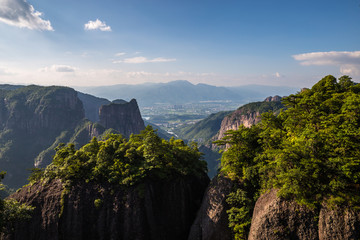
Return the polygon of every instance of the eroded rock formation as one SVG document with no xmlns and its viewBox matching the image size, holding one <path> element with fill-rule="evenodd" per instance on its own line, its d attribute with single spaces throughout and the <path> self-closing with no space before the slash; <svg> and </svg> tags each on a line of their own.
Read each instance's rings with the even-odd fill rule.
<svg viewBox="0 0 360 240">
<path fill-rule="evenodd" d="M 141 184 L 130 187 L 112 186 L 106 183 L 100 184 L 85 183 L 76 185 L 64 192 L 62 183 L 57 179 L 47 184 L 38 183 L 31 186 L 25 187 L 10 197 L 36 207 L 31 220 L 16 225 L 13 234 L 5 236 L 5 240 L 50 240 L 71 239 L 82 240 L 121 239 L 127 240 L 131 239 L 176 240 L 182 240 L 187 238 L 191 225 L 195 218 L 198 207 L 199 208 L 204 191 L 209 181 L 205 174 L 201 177 L 191 176 L 162 181 L 146 180 Z"/>
<path fill-rule="evenodd" d="M 191 230 L 188 240 L 215 240 L 219 239 L 226 240 L 232 240 L 232 233 L 228 225 L 228 216 L 226 212 L 229 208 L 226 202 L 227 195 L 232 191 L 233 184 L 231 180 L 220 175 L 213 178 L 206 191 L 202 203 L 201 207 L 197 215 L 196 219 L 191 228 Z"/>
<path fill-rule="evenodd" d="M 106 128 L 112 128 L 118 131 L 122 134 L 127 137 L 131 135 L 132 133 L 137 134 L 145 128 L 144 122 L 141 117 L 140 111 L 137 103 L 135 99 L 133 99 L 128 103 L 113 103 L 106 105 L 101 106 L 99 113 L 100 123 Z"/>
</svg>

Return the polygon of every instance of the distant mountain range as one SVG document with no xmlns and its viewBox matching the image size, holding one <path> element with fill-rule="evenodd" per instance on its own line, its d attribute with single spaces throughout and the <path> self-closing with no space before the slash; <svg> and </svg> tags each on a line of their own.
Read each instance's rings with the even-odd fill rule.
<svg viewBox="0 0 360 240">
<path fill-rule="evenodd" d="M 133 98 L 137 99 L 139 106 L 143 107 L 148 106 L 152 106 L 156 104 L 174 104 L 197 103 L 207 101 L 230 101 L 240 103 L 245 103 L 255 101 L 259 101 L 270 95 L 276 95 L 285 96 L 295 92 L 299 89 L 297 88 L 282 86 L 249 85 L 236 87 L 220 87 L 204 84 L 196 84 L 196 85 L 184 80 L 179 80 L 166 83 L 149 83 L 134 85 L 121 84 L 109 86 L 89 87 L 73 87 L 82 92 L 94 95 L 98 97 L 106 98 L 111 100 L 118 99 L 122 99 L 129 100 Z"/>
</svg>

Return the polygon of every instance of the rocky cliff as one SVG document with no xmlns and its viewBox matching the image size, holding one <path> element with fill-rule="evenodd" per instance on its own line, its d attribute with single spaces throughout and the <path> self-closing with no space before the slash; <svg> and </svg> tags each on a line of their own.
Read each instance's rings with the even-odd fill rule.
<svg viewBox="0 0 360 240">
<path fill-rule="evenodd" d="M 273 239 L 295 239 L 312 240 L 318 239 L 318 235 L 316 219 L 316 214 L 314 211 L 310 210 L 304 206 L 301 206 L 293 201 L 287 201 L 277 197 L 277 192 L 274 190 L 264 194 L 257 200 L 253 214 L 250 231 L 248 239 L 250 240 Z"/>
<path fill-rule="evenodd" d="M 198 211 L 196 219 L 191 228 L 188 240 L 216 240 L 220 239 L 225 240 L 232 240 L 232 233 L 228 225 L 228 216 L 226 212 L 229 208 L 226 202 L 227 195 L 232 191 L 233 184 L 232 181 L 220 175 L 213 178 L 206 191 L 199 211 Z"/>
<path fill-rule="evenodd" d="M 113 103 L 106 105 L 101 106 L 99 111 L 99 115 L 100 123 L 106 128 L 112 128 L 118 131 L 122 134 L 127 137 L 131 135 L 132 133 L 137 134 L 145 128 L 144 122 L 141 117 L 140 111 L 137 103 L 135 99 L 133 99 L 127 103 Z"/>
<path fill-rule="evenodd" d="M 267 193 L 262 195 L 258 200 L 254 209 L 250 232 L 248 240 L 283 239 L 297 239 L 304 240 L 312 239 L 316 240 L 343 239 L 355 240 L 360 238 L 360 211 L 353 208 L 343 207 L 337 207 L 329 208 L 325 206 L 321 208 L 320 213 L 306 207 L 300 205 L 295 202 L 282 199 L 276 196 L 276 190 L 272 190 Z"/>
<path fill-rule="evenodd" d="M 38 183 L 23 188 L 11 197 L 19 201 L 36 207 L 31 221 L 20 223 L 15 226 L 15 230 L 12 235 L 6 235 L 3 239 L 35 240 L 62 239 L 90 240 L 109 239 L 148 239 L 165 240 L 172 239 L 176 240 L 187 239 L 191 224 L 200 205 L 203 194 L 208 182 L 208 178 L 205 174 L 201 177 L 188 176 L 162 181 L 149 179 L 137 185 L 130 187 L 112 186 L 107 183 L 98 184 L 90 183 L 77 184 L 65 191 L 61 182 L 58 179 L 46 184 Z"/>
<path fill-rule="evenodd" d="M 271 97 L 271 96 L 266 98 L 263 102 L 256 102 L 247 104 L 239 108 L 235 111 L 227 116 L 222 120 L 220 128 L 218 133 L 215 137 L 215 140 L 220 140 L 225 136 L 225 132 L 229 130 L 238 130 L 239 126 L 244 125 L 245 127 L 249 127 L 261 121 L 260 117 L 262 113 L 266 112 L 271 111 L 275 112 L 284 107 L 281 103 L 281 97 L 277 96 Z"/>
<path fill-rule="evenodd" d="M 251 223 L 251 228 L 248 236 L 248 240 L 331 240 L 356 240 L 360 239 L 360 210 L 347 207 L 328 207 L 324 206 L 319 210 L 310 209 L 304 205 L 300 205 L 294 201 L 278 198 L 276 190 L 271 190 L 261 196 L 256 202 Z M 190 232 L 188 240 L 192 240 L 233 239 L 231 231 L 228 227 L 228 216 L 226 212 L 229 208 L 225 200 L 230 192 L 233 191 L 234 185 L 232 181 L 224 177 L 217 176 L 211 182 L 205 193 L 202 204 Z"/>
<path fill-rule="evenodd" d="M 12 187 L 18 187 L 24 184 L 27 177 L 27 171 L 34 166 L 34 160 L 40 152 L 52 145 L 55 139 L 65 131 L 75 128 L 78 123 L 84 118 L 84 112 L 82 103 L 77 97 L 77 92 L 73 89 L 62 87 L 49 87 L 30 86 L 8 91 L 0 90 L 0 169 L 7 171 L 7 175 L 4 182 Z"/>
<path fill-rule="evenodd" d="M 144 124 L 140 114 L 139 109 L 135 100 L 129 103 L 121 104 L 110 104 L 110 106 L 103 108 L 102 117 L 108 127 L 102 125 L 85 119 L 86 117 L 92 120 L 99 119 L 99 109 L 101 104 L 107 104 L 111 101 L 84 94 L 78 94 L 75 90 L 65 87 L 43 87 L 31 85 L 33 86 L 14 86 L 14 88 L 6 87 L 6 90 L 0 88 L 0 170 L 8 172 L 3 182 L 13 188 L 17 188 L 25 184 L 29 173 L 29 169 L 36 167 L 43 168 L 49 164 L 55 152 L 54 149 L 60 143 L 74 142 L 79 147 L 89 142 L 92 137 L 98 137 L 107 132 L 109 128 L 113 128 L 127 137 L 132 133 L 138 133 L 144 128 Z"/>
<path fill-rule="evenodd" d="M 102 105 L 106 105 L 112 103 L 108 100 L 103 98 L 99 98 L 91 95 L 79 92 L 78 91 L 78 96 L 81 101 L 82 101 L 85 112 L 85 117 L 91 121 L 95 123 L 95 122 L 99 122 L 99 110 Z"/>
</svg>

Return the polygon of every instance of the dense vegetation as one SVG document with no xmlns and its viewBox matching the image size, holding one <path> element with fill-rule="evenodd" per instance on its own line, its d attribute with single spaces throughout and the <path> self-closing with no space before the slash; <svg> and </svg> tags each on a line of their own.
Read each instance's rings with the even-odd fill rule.
<svg viewBox="0 0 360 240">
<path fill-rule="evenodd" d="M 232 207 L 228 212 L 231 227 L 234 231 L 236 239 L 245 239 L 250 225 L 252 211 L 256 200 L 260 193 L 272 188 L 279 189 L 278 193 L 281 197 L 293 199 L 299 203 L 317 209 L 323 204 L 330 206 L 346 205 L 357 209 L 360 205 L 360 108 L 360 86 L 355 84 L 347 75 L 337 79 L 332 76 L 326 76 L 310 89 L 305 89 L 298 93 L 285 98 L 282 103 L 288 108 L 275 115 L 271 112 L 263 114 L 261 124 L 248 128 L 241 127 L 238 131 L 229 131 L 226 137 L 218 143 L 230 146 L 224 153 L 222 159 L 222 171 L 230 178 L 238 182 L 238 187 L 228 198 L 228 202 Z"/>
<path fill-rule="evenodd" d="M 263 102 L 255 102 L 249 103 L 240 107 L 238 110 L 241 110 L 242 115 L 245 115 L 252 112 L 259 112 L 260 114 L 271 111 L 275 113 L 279 113 L 280 109 L 281 109 L 284 107 L 282 103 L 278 101 L 272 102 L 267 102 L 261 101 Z"/>
<path fill-rule="evenodd" d="M 169 141 L 160 138 L 149 125 L 141 134 L 131 135 L 128 140 L 117 134 L 109 134 L 104 141 L 97 141 L 95 137 L 90 143 L 84 146 L 80 150 L 75 150 L 74 144 L 62 145 L 58 147 L 52 163 L 43 171 L 36 170 L 31 176 L 30 181 L 49 180 L 56 178 L 60 178 L 65 184 L 70 185 L 79 181 L 84 181 L 88 182 L 93 181 L 100 183 L 105 181 L 113 184 L 126 185 L 133 185 L 145 178 L 165 179 L 183 175 L 200 175 L 206 172 L 206 163 L 201 158 L 201 154 L 198 150 L 195 144 L 187 145 L 181 140 L 170 139 Z"/>
</svg>

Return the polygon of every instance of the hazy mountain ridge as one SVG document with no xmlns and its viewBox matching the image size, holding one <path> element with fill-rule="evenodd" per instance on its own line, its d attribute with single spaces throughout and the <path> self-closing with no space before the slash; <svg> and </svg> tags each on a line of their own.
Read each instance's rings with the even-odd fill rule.
<svg viewBox="0 0 360 240">
<path fill-rule="evenodd" d="M 129 100 L 133 98 L 137 99 L 140 107 L 147 106 L 151 106 L 155 104 L 181 104 L 206 101 L 231 101 L 243 103 L 261 100 L 270 95 L 278 95 L 285 96 L 298 90 L 297 88 L 278 86 L 246 85 L 247 86 L 229 87 L 223 87 L 210 85 L 201 83 L 196 85 L 184 80 L 179 80 L 166 83 L 149 83 L 134 85 L 121 84 L 109 86 L 91 87 L 75 87 L 77 90 L 108 99 L 115 99 L 120 97 L 126 100 Z"/>
</svg>

